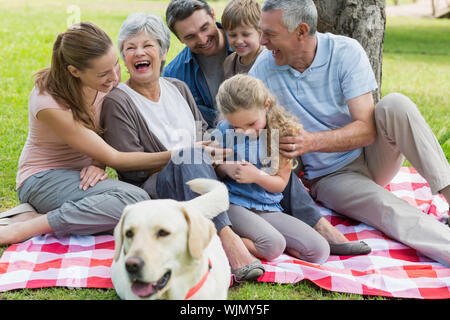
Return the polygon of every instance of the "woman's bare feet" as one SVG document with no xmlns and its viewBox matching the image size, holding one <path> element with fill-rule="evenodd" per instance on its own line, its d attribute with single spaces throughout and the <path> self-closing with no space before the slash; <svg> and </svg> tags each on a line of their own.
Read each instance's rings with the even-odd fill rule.
<svg viewBox="0 0 450 320">
<path fill-rule="evenodd" d="M 256 259 L 248 250 L 238 235 L 232 231 L 230 227 L 226 226 L 220 230 L 218 234 L 225 252 L 227 256 L 232 269 L 237 269 L 245 266 L 255 261 Z"/>
<path fill-rule="evenodd" d="M 330 243 L 339 244 L 348 243 L 349 241 L 343 234 L 332 225 L 329 221 L 322 217 L 319 220 L 313 228 L 319 233 Z"/>
<path fill-rule="evenodd" d="M 23 216 L 18 219 L 24 219 L 26 220 L 16 222 L 6 226 L 0 226 L 0 245 L 7 245 L 24 241 L 41 234 L 53 233 L 53 230 L 50 226 L 46 215 L 42 215 L 35 213 L 38 216 L 29 215 Z"/>
<path fill-rule="evenodd" d="M 24 212 L 11 217 L 9 219 L 11 223 L 23 222 L 40 216 L 42 215 L 34 211 L 26 211 L 28 212 Z"/>
<path fill-rule="evenodd" d="M 319 233 L 327 240 L 330 245 L 330 254 L 337 255 L 363 255 L 367 254 L 371 252 L 371 248 L 365 242 L 361 241 L 357 241 L 351 242 L 338 230 L 326 220 L 323 216 L 313 228 Z"/>
</svg>

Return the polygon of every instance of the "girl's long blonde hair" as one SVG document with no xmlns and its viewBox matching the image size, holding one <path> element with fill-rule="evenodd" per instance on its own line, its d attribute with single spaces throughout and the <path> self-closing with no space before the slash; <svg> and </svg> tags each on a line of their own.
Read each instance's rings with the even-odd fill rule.
<svg viewBox="0 0 450 320">
<path fill-rule="evenodd" d="M 255 108 L 265 108 L 266 101 L 270 101 L 266 114 L 267 146 L 267 154 L 280 161 L 280 168 L 284 167 L 284 164 L 287 163 L 294 167 L 294 162 L 280 155 L 279 150 L 279 142 L 272 145 L 272 133 L 278 129 L 279 137 L 286 136 L 294 136 L 298 134 L 302 127 L 298 119 L 292 115 L 283 107 L 277 104 L 276 98 L 264 84 L 261 80 L 245 74 L 238 74 L 224 81 L 219 88 L 218 93 L 216 98 L 219 111 L 224 115 L 232 113 L 242 109 L 249 110 Z"/>
<path fill-rule="evenodd" d="M 71 109 L 74 120 L 79 122 L 86 127 L 98 133 L 102 130 L 95 125 L 95 116 L 91 107 L 85 100 L 83 96 L 82 84 L 80 79 L 72 76 L 67 67 L 71 65 L 81 71 L 92 67 L 91 63 L 93 59 L 98 58 L 106 54 L 113 44 L 109 36 L 101 29 L 92 23 L 86 22 L 82 22 L 72 26 L 65 32 L 58 35 L 53 47 L 51 66 L 41 70 L 35 74 L 35 85 L 39 90 L 40 93 L 46 92 L 52 96 L 58 103 Z"/>
</svg>

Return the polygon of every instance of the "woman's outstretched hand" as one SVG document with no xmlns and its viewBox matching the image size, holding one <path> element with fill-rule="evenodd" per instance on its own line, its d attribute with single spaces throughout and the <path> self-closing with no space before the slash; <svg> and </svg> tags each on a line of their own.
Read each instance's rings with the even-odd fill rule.
<svg viewBox="0 0 450 320">
<path fill-rule="evenodd" d="M 194 146 L 201 147 L 210 155 L 212 160 L 213 164 L 217 164 L 222 163 L 230 156 L 235 152 L 231 149 L 224 148 L 218 143 L 214 141 L 199 141 L 194 144 Z"/>
</svg>

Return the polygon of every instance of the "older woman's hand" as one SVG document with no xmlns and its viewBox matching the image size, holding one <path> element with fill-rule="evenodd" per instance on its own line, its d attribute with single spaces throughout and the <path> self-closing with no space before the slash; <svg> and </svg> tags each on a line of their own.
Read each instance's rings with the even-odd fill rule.
<svg viewBox="0 0 450 320">
<path fill-rule="evenodd" d="M 234 154 L 233 149 L 223 148 L 222 145 L 215 141 L 199 141 L 194 144 L 194 146 L 202 147 L 208 154 L 210 154 L 213 164 L 217 164 L 222 163 L 226 160 L 226 158 Z"/>
<path fill-rule="evenodd" d="M 85 167 L 81 170 L 80 175 L 81 182 L 79 186 L 79 188 L 83 190 L 87 190 L 89 187 L 93 187 L 100 181 L 102 181 L 108 178 L 108 174 L 105 170 L 94 165 L 90 165 L 90 166 Z"/>
</svg>

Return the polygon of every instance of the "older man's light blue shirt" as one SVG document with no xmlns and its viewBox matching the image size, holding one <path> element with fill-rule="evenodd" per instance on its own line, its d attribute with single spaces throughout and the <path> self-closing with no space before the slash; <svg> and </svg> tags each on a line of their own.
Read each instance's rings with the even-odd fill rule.
<svg viewBox="0 0 450 320">
<path fill-rule="evenodd" d="M 276 66 L 270 50 L 266 50 L 260 54 L 248 75 L 261 79 L 270 90 L 276 95 L 279 104 L 283 106 L 298 118 L 307 131 L 314 132 L 337 129 L 349 124 L 352 120 L 348 107 L 348 100 L 377 89 L 377 84 L 368 58 L 364 50 L 356 40 L 347 37 L 334 35 L 329 33 L 324 34 L 317 32 L 317 49 L 315 57 L 310 67 L 301 73 L 288 65 Z M 314 152 L 303 155 L 302 159 L 306 179 L 313 179 L 334 172 L 355 160 L 360 155 L 362 148 L 345 152 L 325 153 Z"/>
</svg>

